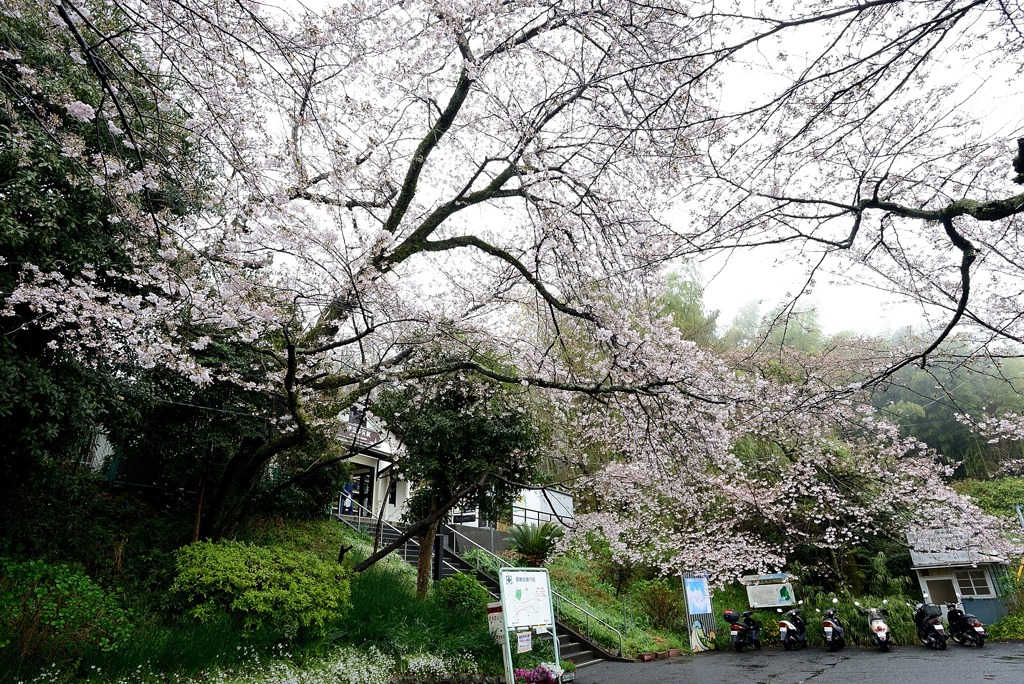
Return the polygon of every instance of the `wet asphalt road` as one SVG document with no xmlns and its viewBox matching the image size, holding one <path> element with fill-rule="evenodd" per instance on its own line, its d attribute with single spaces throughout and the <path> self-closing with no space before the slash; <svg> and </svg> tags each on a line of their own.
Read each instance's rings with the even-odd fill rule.
<svg viewBox="0 0 1024 684">
<path fill-rule="evenodd" d="M 602 663 L 580 669 L 575 682 L 582 684 L 794 684 L 806 682 L 820 684 L 866 682 L 874 684 L 896 683 L 901 684 L 985 684 L 992 681 L 1001 684 L 1024 684 L 1024 643 L 989 643 L 982 649 L 951 644 L 946 651 L 935 651 L 920 647 L 898 647 L 887 653 L 858 648 L 850 648 L 834 653 L 812 648 L 788 653 L 779 648 L 766 648 L 761 651 L 713 652 L 646 663 Z"/>
</svg>

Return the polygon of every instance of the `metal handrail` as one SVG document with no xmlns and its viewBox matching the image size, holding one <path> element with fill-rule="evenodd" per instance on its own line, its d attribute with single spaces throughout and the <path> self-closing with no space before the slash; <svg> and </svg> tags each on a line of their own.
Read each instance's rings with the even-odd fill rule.
<svg viewBox="0 0 1024 684">
<path fill-rule="evenodd" d="M 603 626 L 615 634 L 618 638 L 618 655 L 623 656 L 623 637 L 620 631 L 607 622 L 593 614 L 585 608 L 561 595 L 552 589 L 551 594 L 556 603 L 556 611 L 558 602 L 562 602 L 572 606 L 584 614 L 586 629 L 585 635 L 588 640 L 594 641 L 590 627 L 591 620 Z M 450 527 L 445 527 L 453 533 L 492 558 L 507 566 L 508 560 L 500 557 L 473 540 Z M 482 571 L 481 567 L 474 564 L 478 571 Z"/>
<path fill-rule="evenodd" d="M 362 524 L 364 517 L 376 526 L 373 535 L 375 545 L 378 541 L 382 543 L 382 538 L 383 529 L 385 525 L 395 532 L 401 533 L 401 530 L 385 520 L 379 518 L 369 509 L 357 502 L 352 501 L 352 506 L 355 513 L 357 528 L 362 533 Z M 413 539 L 409 539 L 403 544 L 402 553 L 402 557 L 404 561 L 408 562 L 408 546 L 411 545 L 418 550 L 419 546 L 418 542 Z M 336 515 L 340 518 L 344 515 L 353 515 L 342 513 L 340 504 Z"/>
<path fill-rule="evenodd" d="M 355 511 L 356 509 L 357 527 L 362 532 L 362 522 L 364 517 L 373 523 L 377 528 L 373 535 L 375 542 L 379 541 L 383 544 L 382 534 L 385 526 L 394 532 L 401 534 L 402 530 L 389 522 L 378 517 L 369 509 L 357 502 L 353 501 L 352 505 Z M 419 544 L 414 538 L 410 538 L 403 543 L 403 547 L 402 556 L 404 561 L 409 562 L 408 553 L 408 546 L 411 545 L 419 551 Z M 457 572 L 457 568 L 442 557 L 441 562 L 451 569 Z M 340 512 L 340 507 L 337 516 L 348 515 Z"/>
</svg>

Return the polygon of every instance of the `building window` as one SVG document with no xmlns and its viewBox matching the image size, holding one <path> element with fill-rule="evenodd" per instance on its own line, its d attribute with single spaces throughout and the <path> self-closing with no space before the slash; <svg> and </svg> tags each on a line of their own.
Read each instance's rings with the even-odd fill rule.
<svg viewBox="0 0 1024 684">
<path fill-rule="evenodd" d="M 994 593 L 988 579 L 987 572 L 983 569 L 966 569 L 955 571 L 955 577 L 959 588 L 959 592 L 962 596 L 969 597 L 992 597 Z"/>
</svg>

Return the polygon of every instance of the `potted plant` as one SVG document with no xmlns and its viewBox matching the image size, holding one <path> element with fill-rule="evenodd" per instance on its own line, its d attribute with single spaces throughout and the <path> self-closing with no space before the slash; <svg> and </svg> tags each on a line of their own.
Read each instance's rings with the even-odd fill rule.
<svg viewBox="0 0 1024 684">
<path fill-rule="evenodd" d="M 562 667 L 554 663 L 546 662 L 542 662 L 535 667 L 530 669 L 515 669 L 513 673 L 516 684 L 559 684 L 564 671 Z"/>
</svg>

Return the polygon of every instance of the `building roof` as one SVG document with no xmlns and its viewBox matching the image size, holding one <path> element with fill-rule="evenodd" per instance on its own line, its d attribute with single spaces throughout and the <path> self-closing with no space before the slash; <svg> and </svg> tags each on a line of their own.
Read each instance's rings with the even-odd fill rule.
<svg viewBox="0 0 1024 684">
<path fill-rule="evenodd" d="M 1001 564 L 1007 562 L 1000 555 L 978 544 L 977 533 L 966 529 L 917 529 L 906 532 L 913 569 L 919 569 L 939 567 L 957 567 L 974 566 L 982 564 Z"/>
</svg>

